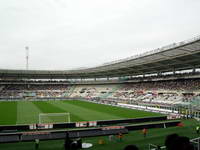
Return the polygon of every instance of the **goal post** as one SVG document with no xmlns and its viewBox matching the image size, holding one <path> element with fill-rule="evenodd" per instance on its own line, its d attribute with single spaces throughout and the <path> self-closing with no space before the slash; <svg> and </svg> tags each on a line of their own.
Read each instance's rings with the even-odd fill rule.
<svg viewBox="0 0 200 150">
<path fill-rule="evenodd" d="M 39 116 L 39 124 L 43 124 L 54 123 L 70 123 L 70 113 L 40 113 Z"/>
</svg>

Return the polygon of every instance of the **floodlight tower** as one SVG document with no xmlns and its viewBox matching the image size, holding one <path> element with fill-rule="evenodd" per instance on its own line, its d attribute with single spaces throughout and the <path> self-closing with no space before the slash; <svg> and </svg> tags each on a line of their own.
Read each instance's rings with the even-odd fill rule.
<svg viewBox="0 0 200 150">
<path fill-rule="evenodd" d="M 26 61 L 26 70 L 30 69 L 29 68 L 29 47 L 27 46 L 25 47 L 26 55 L 26 59 L 25 57 Z M 28 89 L 29 87 L 29 85 L 27 81 L 28 80 L 28 76 L 26 79 L 25 77 L 25 84 L 27 87 Z M 25 96 L 27 94 L 24 93 L 23 95 Z"/>
<path fill-rule="evenodd" d="M 25 47 L 26 53 L 26 70 L 30 69 L 29 68 L 29 47 L 27 46 Z"/>
</svg>

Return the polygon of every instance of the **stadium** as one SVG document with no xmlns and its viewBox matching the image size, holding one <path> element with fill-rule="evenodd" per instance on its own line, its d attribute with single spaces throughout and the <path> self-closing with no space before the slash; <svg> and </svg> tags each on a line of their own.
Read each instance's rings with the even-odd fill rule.
<svg viewBox="0 0 200 150">
<path fill-rule="evenodd" d="M 137 144 L 140 149 L 148 149 L 149 144 L 163 146 L 164 139 L 168 134 L 176 132 L 182 135 L 188 136 L 192 139 L 199 137 L 195 133 L 195 127 L 198 123 L 200 116 L 199 102 L 200 92 L 200 74 L 199 70 L 200 64 L 200 37 L 196 37 L 189 40 L 163 47 L 140 55 L 90 68 L 78 70 L 59 71 L 47 70 L 49 71 L 35 70 L 0 70 L 0 108 L 1 114 L 0 127 L 1 133 L 0 135 L 1 149 L 11 149 L 15 147 L 22 149 L 33 148 L 34 142 L 37 139 L 41 140 L 40 145 L 40 149 L 63 149 L 63 144 L 67 133 L 71 139 L 80 138 L 84 141 L 93 145 L 90 149 L 109 149 L 114 146 L 117 149 L 121 149 L 126 145 L 133 143 Z M 123 142 L 116 139 L 109 141 L 109 135 L 117 135 L 119 132 L 124 134 Z M 141 131 L 144 128 L 150 129 L 146 139 L 142 137 Z M 103 140 L 103 144 L 97 143 L 101 139 Z"/>
<path fill-rule="evenodd" d="M 170 0 L 166 1 L 156 0 L 151 1 L 139 0 L 128 0 L 124 1 L 118 0 L 45 0 L 7 0 L 0 2 L 0 115 L 0 150 L 77 150 L 81 149 L 98 150 L 200 150 L 200 41 L 199 30 L 200 22 L 198 14 L 200 14 L 200 1 L 192 1 Z"/>
</svg>

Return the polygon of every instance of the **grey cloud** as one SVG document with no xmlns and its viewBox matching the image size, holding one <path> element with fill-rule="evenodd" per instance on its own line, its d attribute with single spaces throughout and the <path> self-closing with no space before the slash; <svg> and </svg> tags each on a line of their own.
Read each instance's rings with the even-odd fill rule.
<svg viewBox="0 0 200 150">
<path fill-rule="evenodd" d="M 199 34 L 200 20 L 198 14 L 200 14 L 200 1 L 196 0 L 191 1 L 187 0 L 108 0 L 19 0 L 2 0 L 0 3 L 0 51 L 1 55 L 0 64 L 0 68 L 17 69 L 25 69 L 25 46 L 29 46 L 30 50 L 30 69 L 65 69 L 92 66 L 119 59 L 128 57 L 140 53 L 190 38 Z"/>
</svg>

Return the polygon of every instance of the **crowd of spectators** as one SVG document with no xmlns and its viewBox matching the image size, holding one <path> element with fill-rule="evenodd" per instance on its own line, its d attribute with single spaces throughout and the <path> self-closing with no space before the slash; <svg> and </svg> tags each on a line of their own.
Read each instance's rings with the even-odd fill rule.
<svg viewBox="0 0 200 150">
<path fill-rule="evenodd" d="M 33 97 L 37 97 L 41 98 L 46 97 L 63 97 L 68 94 L 68 93 L 70 89 L 69 87 L 65 85 L 55 84 L 50 84 L 34 85 L 20 84 L 17 84 L 13 85 L 5 85 L 3 89 L 0 92 L 0 98 L 16 98 Z"/>
<path fill-rule="evenodd" d="M 186 103 L 191 102 L 191 100 L 200 93 L 200 80 L 194 80 L 196 79 L 192 80 L 181 80 L 167 81 L 147 82 L 133 83 L 129 83 L 124 85 L 120 88 L 113 92 L 114 93 L 109 96 L 111 98 L 118 98 L 131 101 L 138 101 L 150 103 L 160 103 L 171 104 Z"/>
<path fill-rule="evenodd" d="M 77 85 L 55 84 L 14 84 L 5 84 L 0 87 L 0 97 L 6 97 L 10 98 L 15 97 L 25 97 L 29 96 L 42 98 L 43 97 L 72 97 L 95 98 L 97 97 L 107 99 L 120 99 L 126 101 L 132 102 L 134 101 L 146 103 L 162 103 L 169 104 L 186 103 L 191 101 L 195 96 L 199 95 L 200 91 L 200 79 L 190 79 L 188 80 L 181 80 L 165 81 L 147 82 L 116 84 L 89 85 Z"/>
<path fill-rule="evenodd" d="M 200 80 L 198 79 L 192 79 L 188 80 L 180 80 L 164 81 L 160 81 L 154 82 L 156 81 L 148 82 L 143 82 L 131 84 L 126 84 L 126 86 L 124 86 L 124 90 L 127 91 L 131 89 L 142 90 L 149 90 L 153 91 L 160 90 L 177 91 L 195 91 L 200 89 Z"/>
<path fill-rule="evenodd" d="M 9 90 L 22 90 L 20 91 L 24 90 L 28 91 L 41 90 L 66 90 L 68 86 L 67 85 L 57 84 L 49 84 L 51 85 L 45 84 L 41 84 L 37 85 L 33 84 L 34 85 L 30 84 L 17 84 L 13 85 L 9 85 L 4 88 L 4 89 Z"/>
</svg>

